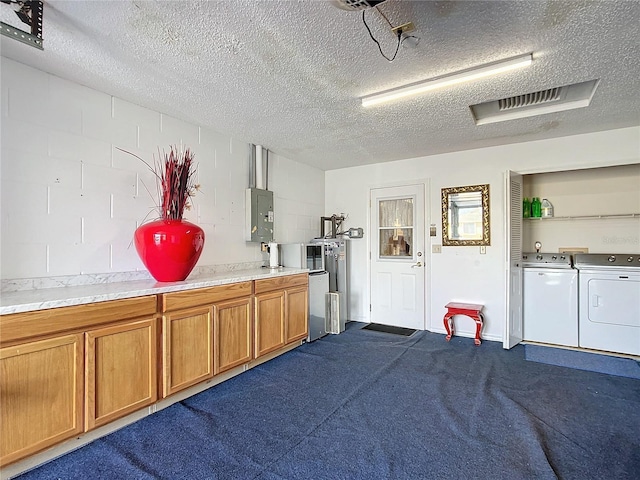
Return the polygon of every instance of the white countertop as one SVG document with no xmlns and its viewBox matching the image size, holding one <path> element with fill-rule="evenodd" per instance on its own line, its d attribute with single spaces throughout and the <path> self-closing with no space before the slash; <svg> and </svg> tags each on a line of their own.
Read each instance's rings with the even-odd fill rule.
<svg viewBox="0 0 640 480">
<path fill-rule="evenodd" d="M 219 273 L 178 282 L 161 283 L 153 280 L 130 281 L 55 288 L 37 289 L 3 293 L 0 297 L 0 315 L 49 309 L 53 308 L 128 298 L 194 289 L 247 281 L 304 273 L 308 273 L 308 269 L 302 269 L 281 267 L 277 269 L 265 268 Z"/>
</svg>

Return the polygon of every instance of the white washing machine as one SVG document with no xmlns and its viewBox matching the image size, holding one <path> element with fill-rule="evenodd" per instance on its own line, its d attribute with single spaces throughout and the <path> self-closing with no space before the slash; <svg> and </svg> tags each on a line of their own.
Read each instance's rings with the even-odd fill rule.
<svg viewBox="0 0 640 480">
<path fill-rule="evenodd" d="M 524 253 L 522 258 L 523 276 L 523 340 L 552 344 L 578 347 L 578 272 L 572 268 L 571 256 L 567 254 L 541 253 Z"/>
<path fill-rule="evenodd" d="M 579 271 L 579 326 L 580 330 L 579 347 L 636 355 L 640 355 L 640 254 L 576 254 L 574 263 Z"/>
</svg>

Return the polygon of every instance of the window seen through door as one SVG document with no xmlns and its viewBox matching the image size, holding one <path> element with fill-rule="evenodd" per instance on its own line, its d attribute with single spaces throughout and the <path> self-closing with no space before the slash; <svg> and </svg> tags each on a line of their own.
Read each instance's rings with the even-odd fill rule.
<svg viewBox="0 0 640 480">
<path fill-rule="evenodd" d="M 414 202 L 413 197 L 388 200 L 381 200 L 378 202 L 379 218 L 379 257 L 413 257 Z"/>
</svg>

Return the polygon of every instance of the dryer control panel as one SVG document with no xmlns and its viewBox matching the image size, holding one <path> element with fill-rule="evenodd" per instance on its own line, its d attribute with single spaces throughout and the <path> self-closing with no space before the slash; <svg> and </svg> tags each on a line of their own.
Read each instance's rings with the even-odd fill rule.
<svg viewBox="0 0 640 480">
<path fill-rule="evenodd" d="M 606 268 L 635 268 L 640 269 L 640 255 L 634 254 L 577 254 L 575 257 L 575 266 L 580 269 L 595 268 L 599 269 Z"/>
</svg>

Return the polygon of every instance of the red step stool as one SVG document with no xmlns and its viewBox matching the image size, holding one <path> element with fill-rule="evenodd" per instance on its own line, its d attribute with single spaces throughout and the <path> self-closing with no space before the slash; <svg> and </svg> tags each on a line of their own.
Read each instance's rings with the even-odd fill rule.
<svg viewBox="0 0 640 480">
<path fill-rule="evenodd" d="M 449 341 L 454 334 L 453 323 L 453 315 L 464 315 L 469 317 L 474 320 L 476 324 L 475 345 L 479 346 L 481 343 L 480 335 L 483 324 L 483 315 L 481 311 L 484 305 L 451 302 L 444 306 L 447 308 L 447 312 L 444 316 L 443 322 L 447 333 L 446 340 Z"/>
</svg>

